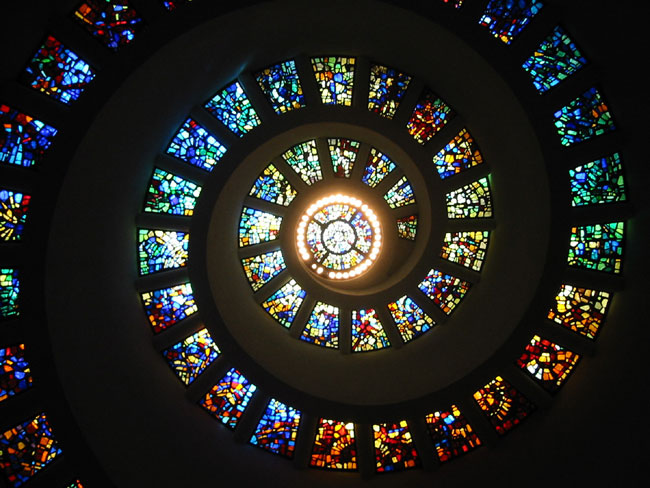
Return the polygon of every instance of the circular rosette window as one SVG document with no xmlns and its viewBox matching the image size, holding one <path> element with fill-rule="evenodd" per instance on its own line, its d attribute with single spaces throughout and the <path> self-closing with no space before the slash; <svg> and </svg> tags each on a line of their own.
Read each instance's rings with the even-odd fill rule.
<svg viewBox="0 0 650 488">
<path fill-rule="evenodd" d="M 347 279 L 356 277 L 365 272 L 378 257 L 381 247 L 381 226 L 378 218 L 372 209 L 358 198 L 338 194 L 326 197 L 315 202 L 304 213 L 298 225 L 296 235 L 298 251 L 305 263 L 317 274 L 326 276 L 331 279 Z"/>
</svg>

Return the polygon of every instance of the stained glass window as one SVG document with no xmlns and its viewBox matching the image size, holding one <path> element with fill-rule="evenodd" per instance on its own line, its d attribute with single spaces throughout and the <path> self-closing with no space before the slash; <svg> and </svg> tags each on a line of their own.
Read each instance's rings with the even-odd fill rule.
<svg viewBox="0 0 650 488">
<path fill-rule="evenodd" d="M 277 250 L 263 254 L 242 259 L 242 263 L 245 274 L 253 290 L 256 291 L 260 289 L 268 282 L 286 268 L 286 265 L 281 251 Z"/>
<path fill-rule="evenodd" d="M 269 67 L 256 74 L 257 82 L 269 101 L 276 113 L 281 114 L 305 106 L 304 98 L 296 66 L 293 60 L 288 61 Z"/>
<path fill-rule="evenodd" d="M 349 423 L 323 419 L 320 419 L 312 451 L 310 465 L 314 467 L 339 470 L 356 470 L 357 468 L 355 435 L 353 423 Z"/>
<path fill-rule="evenodd" d="M 500 376 L 498 376 L 482 388 L 475 392 L 473 396 L 478 405 L 495 429 L 499 435 L 503 435 L 519 424 L 535 410 L 535 405 L 509 383 Z"/>
<path fill-rule="evenodd" d="M 315 140 L 304 142 L 293 147 L 283 154 L 285 160 L 308 186 L 318 181 L 322 180 L 322 174 Z"/>
<path fill-rule="evenodd" d="M 168 11 L 172 11 L 176 9 L 179 5 L 184 4 L 190 3 L 192 0 L 166 0 L 162 2 L 164 6 Z"/>
<path fill-rule="evenodd" d="M 85 26 L 87 30 L 109 48 L 116 49 L 133 41 L 135 35 L 143 26 L 142 20 L 126 0 L 85 0 L 74 13 L 75 17 Z"/>
<path fill-rule="evenodd" d="M 409 296 L 405 295 L 396 301 L 388 304 L 388 308 L 396 324 L 402 338 L 405 343 L 410 341 L 418 337 L 433 327 L 435 323 Z"/>
<path fill-rule="evenodd" d="M 31 387 L 33 382 L 31 371 L 29 364 L 25 357 L 25 344 L 18 344 L 12 346 L 4 347 L 0 347 L 0 403 L 15 395 Z"/>
<path fill-rule="evenodd" d="M 391 208 L 397 208 L 416 203 L 413 190 L 407 178 L 404 175 L 383 197 Z"/>
<path fill-rule="evenodd" d="M 186 266 L 188 256 L 189 234 L 184 232 L 144 229 L 138 229 L 138 251 L 140 275 L 144 275 L 154 273 L 160 271 L 182 267 Z"/>
<path fill-rule="evenodd" d="M 144 207 L 144 212 L 163 213 L 175 215 L 192 216 L 198 198 L 201 192 L 200 186 L 185 179 L 161 169 L 155 168 L 149 184 Z"/>
<path fill-rule="evenodd" d="M 615 125 L 607 105 L 596 88 L 592 88 L 553 114 L 554 123 L 562 145 L 569 146 L 615 130 Z"/>
<path fill-rule="evenodd" d="M 417 232 L 417 228 L 418 222 L 416 215 L 411 215 L 397 220 L 397 225 L 398 237 L 408 240 L 415 240 Z"/>
<path fill-rule="evenodd" d="M 451 109 L 443 100 L 430 90 L 426 89 L 422 94 L 414 109 L 410 119 L 407 124 L 407 129 L 410 135 L 420 144 L 424 144 L 430 140 L 437 132 L 441 130 L 454 115 Z"/>
<path fill-rule="evenodd" d="M 21 486 L 49 464 L 57 457 L 63 453 L 54 436 L 45 414 L 41 413 L 34 418 L 16 426 L 0 435 L 0 466 L 4 472 L 6 478 L 11 485 L 15 487 Z"/>
<path fill-rule="evenodd" d="M 257 387 L 249 381 L 236 369 L 232 368 L 217 384 L 213 386 L 200 402 L 201 406 L 222 422 L 227 426 L 234 429 L 249 403 Z"/>
<path fill-rule="evenodd" d="M 295 446 L 301 416 L 301 412 L 274 399 L 271 399 L 264 412 L 253 435 L 250 440 L 250 443 L 271 452 L 285 457 L 292 458 Z"/>
<path fill-rule="evenodd" d="M 615 223 L 589 225 L 572 227 L 571 232 L 568 262 L 570 266 L 611 273 L 620 273 L 622 264 L 624 228 L 624 222 L 613 222 Z"/>
<path fill-rule="evenodd" d="M 182 341 L 161 352 L 174 372 L 185 385 L 190 385 L 220 354 L 220 350 L 214 342 L 207 329 L 204 328 L 188 337 Z"/>
<path fill-rule="evenodd" d="M 548 38 L 544 40 L 530 57 L 524 63 L 522 67 L 531 77 L 534 85 L 539 93 L 544 93 L 573 74 L 586 64 L 587 60 L 582 55 L 575 44 L 561 27 L 557 26 Z"/>
<path fill-rule="evenodd" d="M 510 44 L 516 36 L 520 33 L 543 6 L 543 2 L 536 0 L 490 0 L 485 9 L 480 19 L 479 24 L 488 28 L 491 34 L 506 44 Z"/>
<path fill-rule="evenodd" d="M 78 99 L 88 85 L 95 78 L 95 73 L 87 63 L 52 36 L 48 36 L 31 60 L 22 76 L 22 80 L 31 87 L 68 105 Z"/>
<path fill-rule="evenodd" d="M 249 192 L 249 195 L 259 199 L 271 202 L 279 205 L 288 206 L 293 200 L 297 194 L 296 190 L 294 189 L 282 174 L 273 164 L 269 164 L 263 171 L 257 179 Z"/>
<path fill-rule="evenodd" d="M 351 106 L 352 100 L 355 65 L 355 58 L 345 57 L 319 57 L 311 59 L 312 65 L 321 96 L 322 103 L 327 104 L 336 104 L 346 106 Z"/>
<path fill-rule="evenodd" d="M 466 129 L 462 129 L 458 135 L 451 141 L 438 153 L 434 156 L 433 161 L 440 177 L 444 179 L 469 169 L 483 162 L 482 156 L 474 140 Z"/>
<path fill-rule="evenodd" d="M 84 487 L 80 480 L 77 479 L 68 485 L 67 486 L 66 488 L 84 488 Z"/>
<path fill-rule="evenodd" d="M 240 218 L 239 229 L 239 247 L 243 247 L 277 239 L 282 221 L 282 217 L 266 212 L 247 207 L 244 207 Z"/>
<path fill-rule="evenodd" d="M 0 104 L 0 151 L 0 162 L 26 167 L 35 166 L 43 157 L 45 152 L 50 146 L 57 133 L 57 129 L 31 116 L 14 109 L 4 104 Z"/>
<path fill-rule="evenodd" d="M 328 138 L 328 144 L 332 163 L 334 176 L 342 178 L 350 178 L 353 166 L 359 151 L 360 143 L 354 140 L 339 138 Z"/>
<path fill-rule="evenodd" d="M 431 269 L 423 281 L 418 284 L 419 289 L 439 306 L 444 313 L 450 314 L 463 298 L 471 286 L 469 283 L 435 269 Z"/>
<path fill-rule="evenodd" d="M 440 461 L 445 462 L 468 452 L 481 445 L 481 441 L 456 405 L 452 405 L 448 411 L 438 411 L 426 416 L 425 420 L 437 454 Z"/>
<path fill-rule="evenodd" d="M 477 180 L 447 194 L 446 195 L 447 212 L 448 218 L 485 218 L 492 217 L 492 206 L 491 197 L 488 179 L 484 177 Z"/>
<path fill-rule="evenodd" d="M 604 157 L 569 170 L 571 184 L 572 206 L 578 206 L 605 203 L 621 202 L 626 200 L 625 186 L 622 166 L 619 154 L 615 153 L 610 156 Z"/>
<path fill-rule="evenodd" d="M 376 472 L 386 472 L 399 471 L 419 466 L 420 462 L 418 454 L 414 444 L 406 421 L 400 421 L 399 423 L 393 424 L 373 424 L 374 441 L 376 464 Z"/>
<path fill-rule="evenodd" d="M 576 287 L 564 284 L 555 297 L 555 303 L 548 313 L 547 318 L 573 331 L 594 340 L 603 322 L 611 296 L 609 292 Z"/>
<path fill-rule="evenodd" d="M 374 309 L 352 310 L 352 351 L 356 352 L 371 351 L 381 349 L 390 346 L 390 342 L 382 325 L 378 318 Z"/>
<path fill-rule="evenodd" d="M 178 285 L 146 292 L 141 294 L 142 301 L 144 306 L 145 312 L 155 334 L 170 327 L 180 321 L 197 312 L 198 309 L 195 300 L 190 282 Z"/>
<path fill-rule="evenodd" d="M 446 233 L 441 254 L 441 257 L 455 263 L 460 264 L 476 271 L 480 271 L 484 260 L 488 244 L 489 235 L 489 231 L 471 231 L 469 232 L 464 232 Z"/>
<path fill-rule="evenodd" d="M 339 317 L 339 308 L 321 302 L 317 302 L 312 312 L 302 333 L 301 339 L 323 347 L 338 348 Z"/>
<path fill-rule="evenodd" d="M 241 137 L 262 123 L 250 101 L 239 82 L 235 81 L 222 89 L 209 101 L 204 105 L 207 110 L 235 134 Z"/>
<path fill-rule="evenodd" d="M 362 179 L 362 182 L 373 188 L 377 186 L 386 176 L 396 168 L 396 165 L 390 158 L 374 148 L 371 148 L 370 154 L 364 172 Z"/>
<path fill-rule="evenodd" d="M 21 239 L 27 217 L 27 213 L 30 200 L 30 196 L 25 194 L 4 189 L 0 189 L 0 239 L 6 242 L 22 240 Z"/>
<path fill-rule="evenodd" d="M 9 268 L 0 268 L 0 319 L 4 319 L 18 316 L 19 314 L 18 300 L 20 287 L 20 283 L 18 277 L 18 270 Z"/>
<path fill-rule="evenodd" d="M 289 328 L 293 321 L 306 295 L 305 290 L 300 287 L 294 279 L 292 279 L 261 304 L 264 310 L 285 327 Z"/>
<path fill-rule="evenodd" d="M 517 361 L 517 365 L 526 371 L 541 384 L 542 387 L 551 392 L 556 391 L 563 383 L 574 368 L 580 356 L 564 347 L 535 335 L 526 346 L 525 350 Z"/>
<path fill-rule="evenodd" d="M 377 65 L 372 65 L 370 71 L 370 79 L 368 109 L 385 117 L 392 119 L 395 114 L 400 102 L 404 95 L 411 79 L 410 76 L 388 67 Z"/>
<path fill-rule="evenodd" d="M 206 171 L 211 171 L 226 152 L 226 148 L 211 134 L 194 120 L 190 118 L 185 121 L 183 125 L 175 135 L 172 141 L 167 149 L 167 153 L 185 162 L 198 167 Z"/>
</svg>

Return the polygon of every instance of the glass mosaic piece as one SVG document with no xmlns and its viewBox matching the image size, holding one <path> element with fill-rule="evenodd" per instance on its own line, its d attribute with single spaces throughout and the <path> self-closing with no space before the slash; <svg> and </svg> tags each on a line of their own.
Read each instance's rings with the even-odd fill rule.
<svg viewBox="0 0 650 488">
<path fill-rule="evenodd" d="M 81 482 L 81 481 L 77 479 L 78 480 L 73 481 L 72 483 L 68 484 L 66 488 L 84 488 L 84 486 Z"/>
<path fill-rule="evenodd" d="M 387 118 L 392 119 L 396 112 L 400 102 L 404 95 L 408 87 L 411 77 L 392 68 L 378 65 L 372 65 L 370 69 L 370 80 L 368 106 L 369 110 Z"/>
<path fill-rule="evenodd" d="M 596 88 L 592 88 L 572 101 L 567 105 L 554 113 L 554 123 L 562 145 L 568 146 L 591 139 L 616 129 L 609 108 Z"/>
<path fill-rule="evenodd" d="M 201 192 L 201 186 L 159 168 L 155 168 L 152 176 L 146 196 L 144 208 L 144 212 L 160 213 L 164 213 L 173 215 L 192 216 L 198 198 Z"/>
<path fill-rule="evenodd" d="M 234 429 L 244 412 L 257 388 L 256 386 L 249 381 L 236 369 L 232 368 L 218 383 L 213 386 L 200 402 L 200 405 L 229 428 Z"/>
<path fill-rule="evenodd" d="M 440 462 L 446 462 L 470 451 L 481 445 L 481 441 L 468 422 L 462 414 L 456 405 L 452 405 L 450 409 L 446 411 L 437 411 L 426 416 L 425 419 L 429 433 L 433 441 L 435 450 Z"/>
<path fill-rule="evenodd" d="M 479 164 L 483 163 L 483 158 L 474 140 L 466 129 L 462 129 L 458 135 L 451 141 L 438 153 L 434 156 L 433 161 L 435 167 L 441 179 L 447 178 L 459 173 L 467 170 Z"/>
<path fill-rule="evenodd" d="M 463 0 L 442 0 L 443 2 L 452 6 L 457 9 L 461 7 L 463 3 Z"/>
<path fill-rule="evenodd" d="M 25 357 L 25 344 L 18 344 L 5 347 L 0 347 L 0 403 L 17 394 L 28 389 L 32 386 L 33 382 L 30 366 Z"/>
<path fill-rule="evenodd" d="M 356 160 L 360 146 L 359 141 L 341 138 L 329 138 L 328 143 L 333 169 L 334 176 L 342 178 L 350 178 L 353 166 Z"/>
<path fill-rule="evenodd" d="M 141 30 L 144 24 L 143 20 L 129 4 L 127 0 L 85 0 L 74 13 L 76 19 L 94 36 L 108 47 L 115 50 L 133 41 L 137 32 Z"/>
<path fill-rule="evenodd" d="M 530 76 L 535 87 L 539 93 L 544 93 L 572 75 L 586 64 L 587 60 L 580 52 L 575 44 L 561 27 L 557 26 L 549 36 L 543 41 L 529 58 L 523 63 L 522 67 Z"/>
<path fill-rule="evenodd" d="M 244 247 L 274 240 L 278 238 L 282 221 L 282 217 L 266 212 L 248 207 L 244 207 L 240 218 L 239 229 L 239 247 Z"/>
<path fill-rule="evenodd" d="M 281 251 L 277 250 L 263 254 L 242 259 L 242 263 L 245 274 L 253 290 L 257 291 L 286 268 L 286 265 Z"/>
<path fill-rule="evenodd" d="M 435 269 L 431 269 L 428 274 L 418 286 L 421 291 L 437 305 L 445 314 L 450 314 L 463 298 L 470 287 L 470 283 L 464 281 Z"/>
<path fill-rule="evenodd" d="M 154 333 L 158 333 L 170 327 L 198 311 L 190 282 L 183 284 L 142 293 L 141 296 L 145 312 L 150 323 Z"/>
<path fill-rule="evenodd" d="M 282 325 L 287 328 L 290 327 L 306 295 L 305 290 L 292 279 L 272 295 L 262 304 L 263 309 L 268 313 Z"/>
<path fill-rule="evenodd" d="M 302 90 L 296 66 L 292 59 L 287 61 L 271 66 L 261 71 L 255 75 L 257 82 L 276 113 L 281 114 L 305 106 L 304 96 Z"/>
<path fill-rule="evenodd" d="M 209 112 L 235 134 L 242 137 L 253 129 L 261 124 L 261 120 L 239 82 L 235 81 L 214 95 L 204 106 Z"/>
<path fill-rule="evenodd" d="M 390 346 L 390 342 L 382 325 L 378 318 L 374 309 L 352 310 L 352 352 L 360 352 L 378 350 Z"/>
<path fill-rule="evenodd" d="M 75 53 L 67 48 L 53 36 L 49 35 L 30 61 L 20 79 L 29 86 L 65 104 L 70 104 L 79 98 L 88 85 L 95 78 L 95 71 Z"/>
<path fill-rule="evenodd" d="M 621 202 L 626 200 L 625 185 L 621 160 L 619 153 L 615 153 L 610 156 L 604 157 L 579 166 L 569 171 L 571 187 L 572 207 L 597 204 Z"/>
<path fill-rule="evenodd" d="M 54 436 L 45 414 L 41 413 L 34 418 L 18 425 L 0 435 L 0 466 L 9 484 L 14 487 L 21 486 L 30 480 L 39 472 L 44 469 L 59 456 L 63 453 Z"/>
<path fill-rule="evenodd" d="M 579 355 L 559 345 L 537 335 L 536 334 L 526 346 L 524 351 L 521 356 L 517 359 L 517 365 L 526 371 L 545 389 L 551 392 L 555 392 L 564 382 L 572 371 L 580 357 Z"/>
<path fill-rule="evenodd" d="M 441 257 L 455 263 L 460 264 L 475 271 L 480 271 L 484 261 L 489 239 L 489 231 L 472 231 L 468 232 L 464 232 L 446 233 L 441 253 Z"/>
<path fill-rule="evenodd" d="M 162 353 L 172 370 L 176 374 L 183 384 L 188 385 L 192 383 L 220 354 L 220 350 L 211 337 L 207 329 L 204 328 L 165 350 Z"/>
<path fill-rule="evenodd" d="M 435 323 L 409 296 L 405 295 L 396 301 L 388 304 L 388 308 L 393 318 L 403 340 L 406 343 L 422 335 L 433 327 Z"/>
<path fill-rule="evenodd" d="M 623 251 L 624 222 L 615 222 L 613 223 L 588 225 L 572 227 L 567 261 L 569 266 L 617 274 L 621 272 Z"/>
<path fill-rule="evenodd" d="M 369 158 L 363 173 L 362 182 L 364 183 L 372 188 L 376 187 L 386 176 L 396 168 L 396 164 L 387 156 L 374 148 L 371 148 Z"/>
<path fill-rule="evenodd" d="M 294 450 L 301 417 L 301 412 L 275 399 L 271 399 L 268 404 L 264 413 L 261 418 L 253 435 L 250 440 L 250 443 L 275 454 L 289 458 L 293 457 Z"/>
<path fill-rule="evenodd" d="M 189 241 L 189 234 L 184 232 L 146 229 L 138 229 L 138 256 L 140 275 L 145 275 L 165 270 L 183 267 L 187 265 Z"/>
<path fill-rule="evenodd" d="M 333 348 L 338 348 L 339 312 L 339 308 L 321 302 L 317 302 L 309 318 L 301 336 L 301 340 L 307 341 L 319 346 Z"/>
<path fill-rule="evenodd" d="M 484 177 L 474 182 L 468 184 L 458 189 L 446 194 L 446 201 L 448 218 L 487 218 L 492 217 L 492 203 L 488 179 Z"/>
<path fill-rule="evenodd" d="M 399 423 L 391 424 L 384 423 L 373 425 L 376 467 L 378 473 L 400 471 L 407 469 L 418 467 L 421 463 L 406 421 L 400 421 Z"/>
<path fill-rule="evenodd" d="M 576 287 L 564 284 L 555 297 L 555 302 L 548 313 L 547 318 L 577 333 L 590 339 L 595 339 L 599 329 L 603 322 L 606 314 L 611 296 L 609 292 Z"/>
<path fill-rule="evenodd" d="M 329 56 L 312 58 L 311 61 L 315 76 L 320 92 L 322 103 L 347 106 L 351 106 L 353 90 L 355 65 L 355 58 L 347 57 L 335 57 Z"/>
<path fill-rule="evenodd" d="M 503 435 L 518 425 L 536 409 L 535 405 L 509 383 L 498 375 L 495 379 L 474 393 L 473 397 L 498 434 Z"/>
<path fill-rule="evenodd" d="M 531 20 L 540 10 L 543 6 L 543 2 L 536 0 L 490 0 L 486 7 L 479 21 L 480 25 L 488 28 L 491 34 L 506 44 L 511 44 L 515 37 L 529 24 Z"/>
<path fill-rule="evenodd" d="M 357 470 L 356 445 L 354 427 L 354 423 L 349 423 L 324 419 L 320 419 L 311 455 L 310 466 L 314 467 L 337 470 Z"/>
<path fill-rule="evenodd" d="M 19 315 L 19 309 L 18 302 L 20 287 L 19 275 L 18 270 L 10 268 L 0 268 L 0 319 L 4 319 L 16 317 Z"/>
<path fill-rule="evenodd" d="M 33 167 L 43 158 L 45 153 L 51 145 L 58 131 L 53 127 L 33 117 L 4 104 L 0 104 L 0 162 L 25 167 Z"/>
<path fill-rule="evenodd" d="M 397 220 L 397 227 L 398 237 L 403 239 L 410 240 L 414 241 L 416 239 L 418 220 L 416 215 L 411 215 Z"/>
<path fill-rule="evenodd" d="M 291 185 L 283 175 L 273 164 L 269 164 L 263 171 L 257 179 L 249 192 L 250 196 L 273 203 L 284 206 L 289 206 L 297 194 L 297 192 Z"/>
<path fill-rule="evenodd" d="M 392 209 L 397 208 L 416 203 L 413 190 L 407 178 L 404 175 L 398 182 L 393 185 L 384 196 L 385 200 Z"/>
<path fill-rule="evenodd" d="M 420 144 L 424 144 L 430 140 L 435 134 L 441 130 L 454 115 L 453 111 L 443 100 L 430 90 L 426 89 L 420 97 L 407 124 L 407 129 L 410 135 Z"/>
<path fill-rule="evenodd" d="M 315 140 L 311 140 L 299 144 L 293 147 L 284 153 L 283 157 L 287 163 L 301 178 L 308 186 L 323 179 Z"/>
<path fill-rule="evenodd" d="M 5 189 L 0 189 L 0 240 L 7 242 L 15 242 L 21 240 L 27 217 L 27 213 L 30 200 L 30 195 Z"/>
<path fill-rule="evenodd" d="M 226 148 L 212 135 L 204 128 L 191 118 L 188 118 L 174 136 L 166 152 L 171 155 L 187 163 L 209 172 L 216 165 L 226 152 Z"/>
</svg>

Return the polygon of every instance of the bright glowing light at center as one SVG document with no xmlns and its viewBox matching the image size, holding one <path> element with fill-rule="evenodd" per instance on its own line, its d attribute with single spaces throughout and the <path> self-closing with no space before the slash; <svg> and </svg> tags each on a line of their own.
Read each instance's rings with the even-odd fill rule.
<svg viewBox="0 0 650 488">
<path fill-rule="evenodd" d="M 339 280 L 353 278 L 365 272 L 378 257 L 381 246 L 381 229 L 379 220 L 371 208 L 358 199 L 350 196 L 337 194 L 320 199 L 309 207 L 301 218 L 297 227 L 296 239 L 298 254 L 316 274 Z"/>
</svg>

